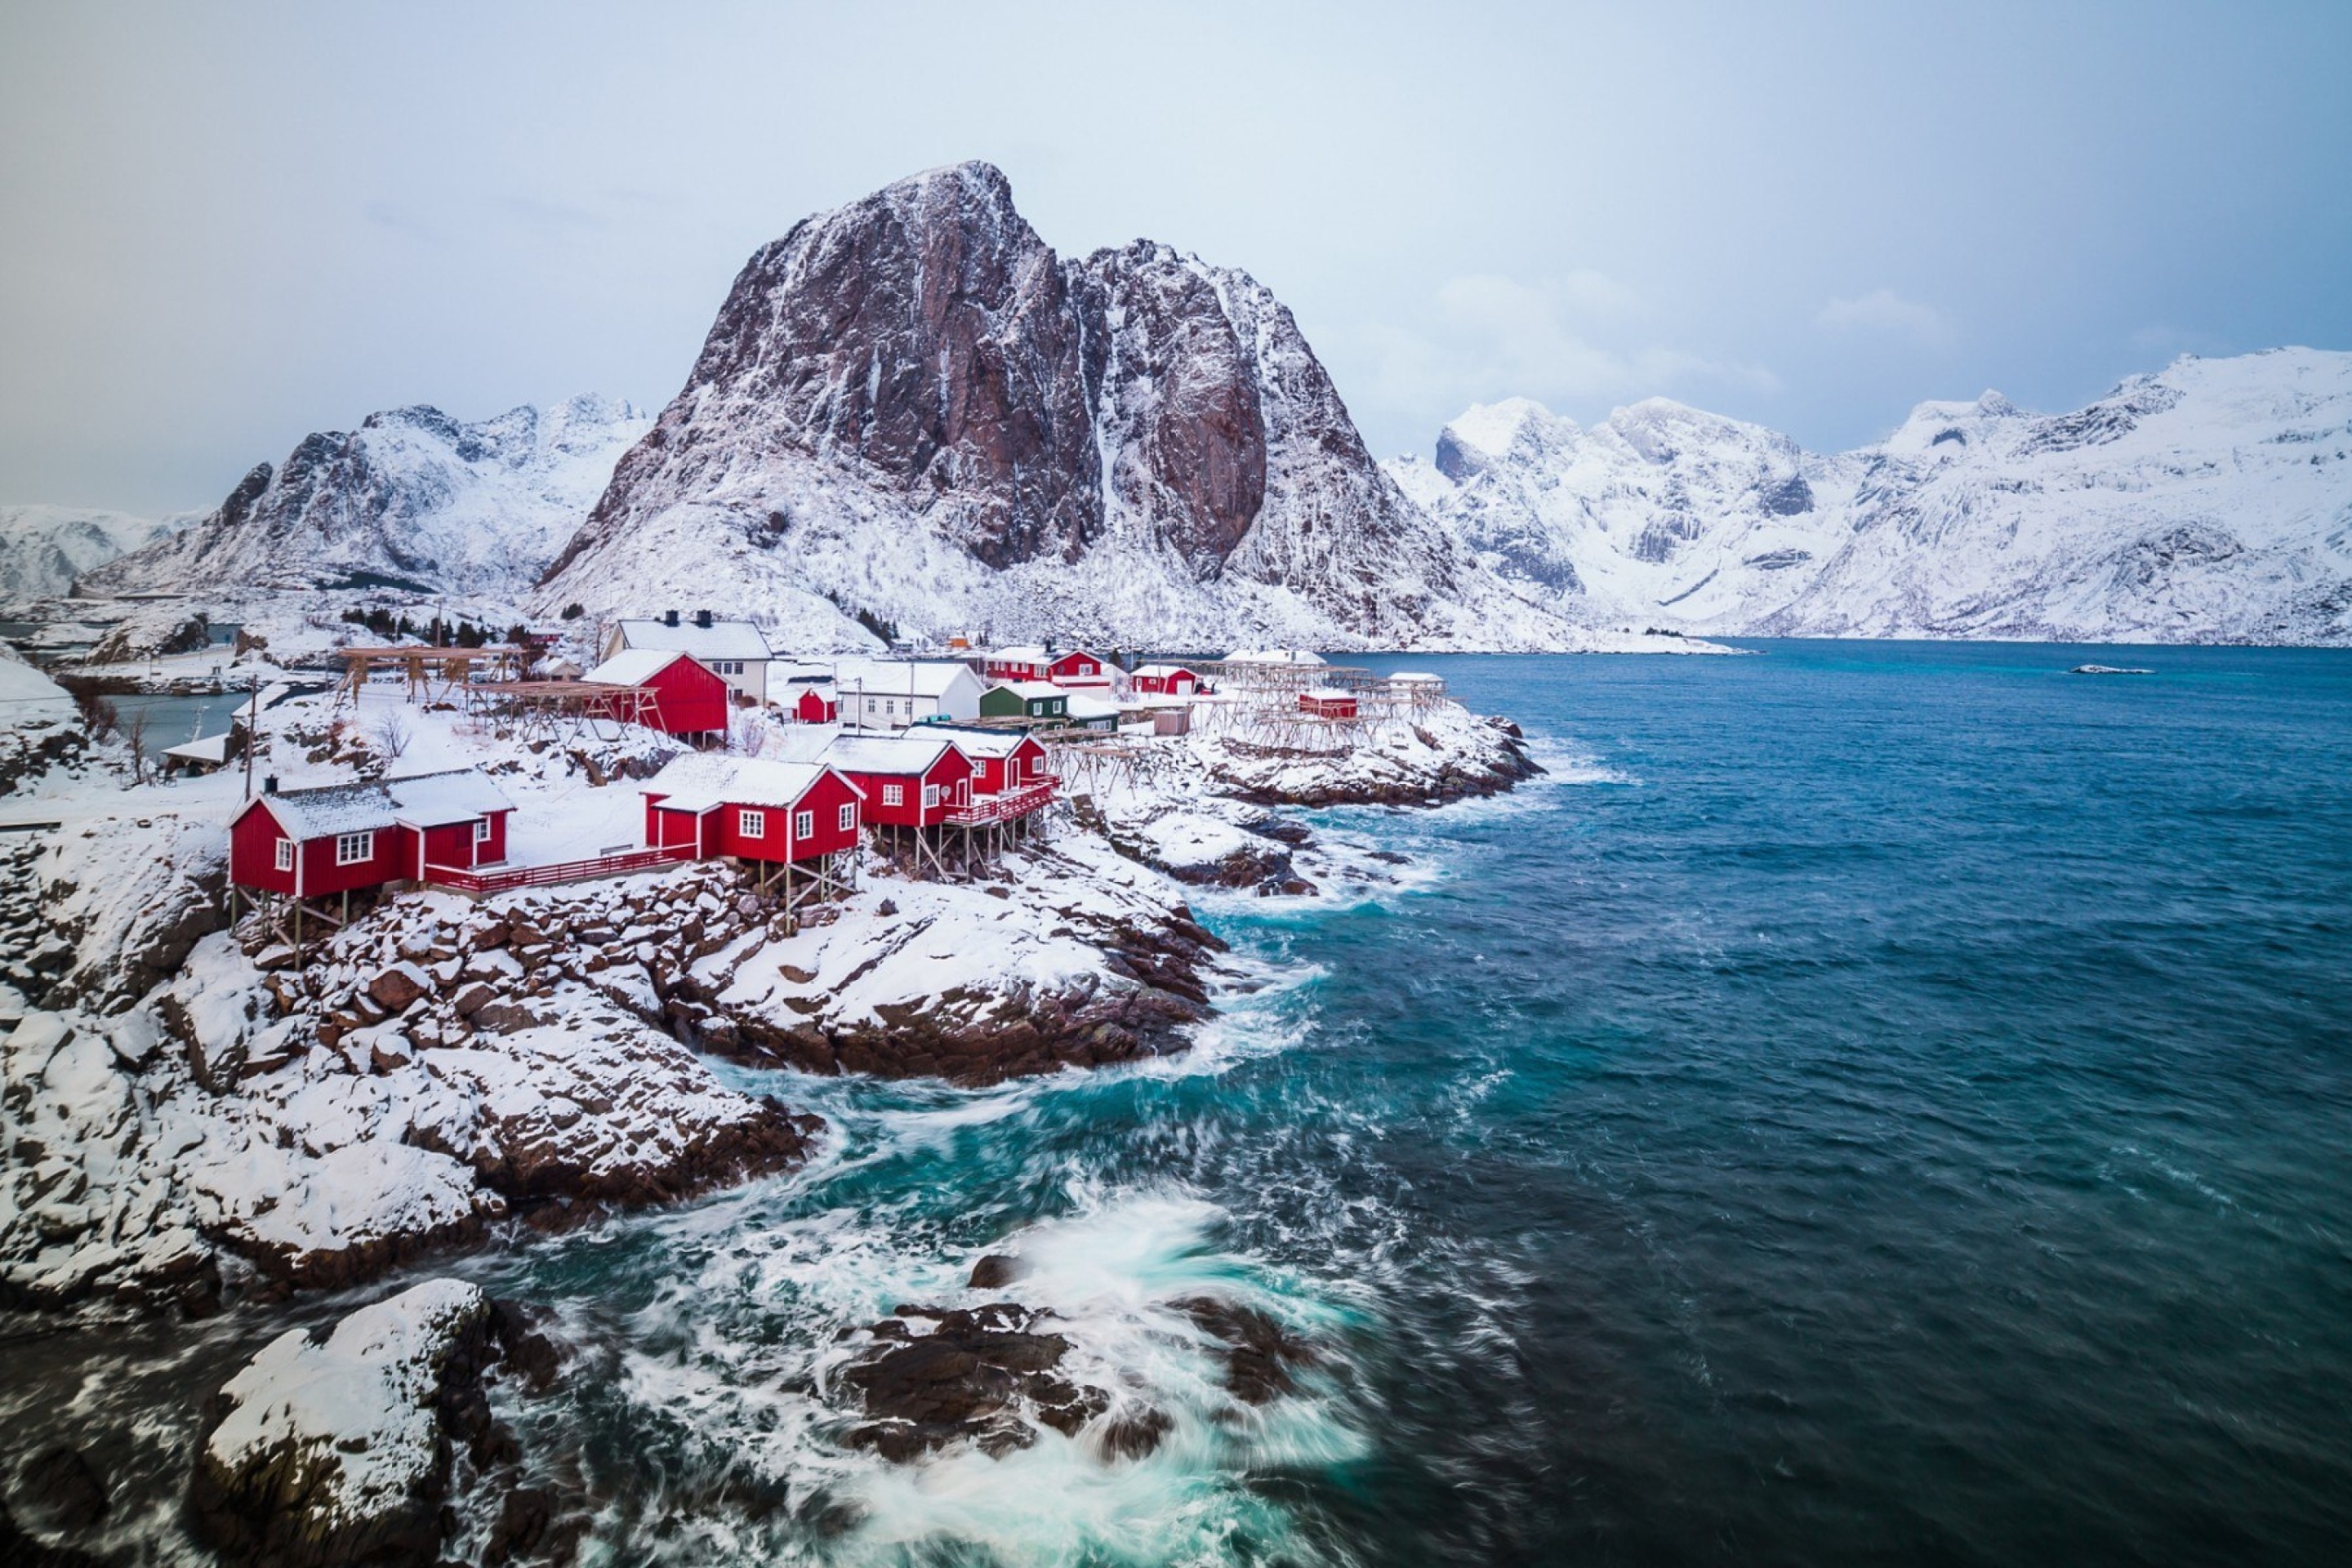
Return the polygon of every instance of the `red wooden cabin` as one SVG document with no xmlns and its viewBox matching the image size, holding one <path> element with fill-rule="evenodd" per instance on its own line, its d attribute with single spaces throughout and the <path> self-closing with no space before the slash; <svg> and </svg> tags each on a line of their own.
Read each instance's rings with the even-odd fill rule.
<svg viewBox="0 0 2352 1568">
<path fill-rule="evenodd" d="M 231 820 L 230 878 L 239 887 L 302 899 L 347 892 L 401 879 L 423 879 L 428 865 L 467 869 L 505 860 L 508 821 L 513 806 L 485 774 L 468 768 L 403 779 L 348 784 L 280 793 L 271 789 L 247 802 Z"/>
<path fill-rule="evenodd" d="M 1319 718 L 1352 720 L 1358 717 L 1358 699 L 1355 693 L 1340 689 L 1325 687 L 1301 691 L 1298 695 L 1298 707 L 1302 712 Z"/>
<path fill-rule="evenodd" d="M 952 813 L 971 804 L 978 770 L 955 741 L 929 726 L 916 726 L 896 736 L 845 735 L 835 738 L 822 759 L 844 773 L 864 793 L 866 821 L 874 825 L 926 827 L 947 822 Z"/>
<path fill-rule="evenodd" d="M 669 735 L 696 736 L 724 733 L 730 722 L 730 691 L 725 679 L 689 654 L 660 649 L 631 648 L 607 659 L 582 678 L 584 682 L 650 693 L 653 700 L 629 710 L 641 723 Z"/>
<path fill-rule="evenodd" d="M 693 754 L 675 759 L 645 785 L 646 845 L 651 847 L 693 847 L 699 857 L 730 856 L 744 859 L 786 863 L 807 861 L 856 848 L 864 822 L 864 798 L 857 785 L 836 768 L 824 764 Z"/>
<path fill-rule="evenodd" d="M 835 695 L 831 691 L 814 686 L 803 687 L 793 705 L 794 715 L 800 721 L 809 723 L 831 723 L 838 721 L 839 706 Z"/>
<path fill-rule="evenodd" d="M 1010 682 L 1036 680 L 1068 689 L 1108 688 L 1113 683 L 1108 662 L 1085 649 L 1055 650 L 1033 646 L 1000 649 L 985 656 L 983 674 L 994 679 Z"/>
<path fill-rule="evenodd" d="M 1146 664 L 1138 668 L 1129 676 L 1129 688 L 1131 694 L 1141 696 L 1191 697 L 1206 685 L 1195 672 L 1182 666 L 1161 664 Z"/>
<path fill-rule="evenodd" d="M 951 824 L 967 825 L 1008 821 L 1028 816 L 1052 803 L 1060 780 L 1050 772 L 1048 753 L 1043 744 L 1026 731 L 956 727 L 954 743 L 969 756 L 975 770 L 970 804 L 949 817 Z"/>
</svg>

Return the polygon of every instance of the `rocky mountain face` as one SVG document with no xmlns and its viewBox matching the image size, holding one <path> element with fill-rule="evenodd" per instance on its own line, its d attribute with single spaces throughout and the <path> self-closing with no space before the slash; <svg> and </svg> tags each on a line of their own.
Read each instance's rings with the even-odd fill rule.
<svg viewBox="0 0 2352 1568">
<path fill-rule="evenodd" d="M 1783 435 L 1658 399 L 1636 405 L 1587 430 L 1523 400 L 1473 408 L 1441 435 L 1433 463 L 1404 458 L 1389 472 L 1499 575 L 1571 615 L 1721 635 L 1924 636 L 2102 640 L 2339 642 L 2352 640 L 2352 354 L 2292 349 L 2222 360 L 2182 359 L 2069 415 L 2029 415 L 1991 392 L 1971 403 L 1924 403 L 1885 443 L 1838 455 L 1809 454 Z"/>
<path fill-rule="evenodd" d="M 67 594 L 77 577 L 139 548 L 174 529 L 175 521 L 158 521 L 113 511 L 39 505 L 0 506 L 0 597 L 42 597 Z"/>
<path fill-rule="evenodd" d="M 687 385 L 614 473 L 611 486 L 546 577 L 539 600 L 609 612 L 662 603 L 715 603 L 824 639 L 847 607 L 919 633 L 970 629 L 998 639 L 1049 636 L 1180 647 L 1261 639 L 1323 646 L 1520 647 L 1572 645 L 1579 634 L 1512 595 L 1408 500 L 1373 460 L 1290 313 L 1249 276 L 1143 241 L 1079 259 L 1059 258 L 1019 215 L 1001 173 L 970 163 L 917 176 L 798 226 L 752 257 L 726 299 Z"/>
<path fill-rule="evenodd" d="M 648 428 L 649 419 L 626 403 L 589 396 L 543 410 L 528 405 L 481 423 L 464 424 L 428 405 L 373 414 L 355 431 L 314 433 L 302 440 L 280 465 L 257 464 L 215 510 L 180 532 L 79 576 L 80 592 L 100 596 L 136 592 L 226 593 L 236 590 L 386 586 L 511 598 L 531 584 L 585 515 L 622 452 Z"/>
</svg>

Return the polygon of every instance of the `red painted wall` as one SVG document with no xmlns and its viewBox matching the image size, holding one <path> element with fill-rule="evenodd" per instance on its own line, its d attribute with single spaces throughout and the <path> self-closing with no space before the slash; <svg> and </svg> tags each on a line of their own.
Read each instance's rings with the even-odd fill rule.
<svg viewBox="0 0 2352 1568">
<path fill-rule="evenodd" d="M 433 826 L 425 831 L 425 862 L 426 866 L 469 869 L 476 864 L 472 822 Z M 415 876 L 415 868 L 412 860 L 405 874 Z"/>
<path fill-rule="evenodd" d="M 838 717 L 838 706 L 836 702 L 825 700 L 815 689 L 804 689 L 797 700 L 796 715 L 801 721 L 814 723 L 834 722 Z"/>
<path fill-rule="evenodd" d="M 1099 683 L 1105 679 L 1101 660 L 1082 651 L 1074 651 L 1058 656 L 1050 666 L 1046 679 L 1057 684 L 1071 680 Z"/>
<path fill-rule="evenodd" d="M 713 837 L 712 852 L 770 862 L 803 861 L 855 847 L 864 821 L 856 791 L 840 773 L 824 773 L 793 806 L 722 806 Z M 739 829 L 741 811 L 756 811 L 762 820 L 763 831 L 758 837 L 745 837 Z M 814 814 L 811 835 L 789 837 L 793 815 L 801 812 Z M 852 826 L 845 830 L 839 826 L 841 806 L 853 806 Z"/>
<path fill-rule="evenodd" d="M 867 823 L 903 826 L 930 826 L 941 821 L 958 800 L 957 785 L 967 786 L 963 799 L 967 802 L 974 770 L 960 751 L 944 751 L 923 775 L 851 773 L 850 776 L 866 793 L 864 817 Z M 924 784 L 940 786 L 940 803 L 926 812 L 921 805 Z M 887 784 L 904 785 L 902 804 L 896 806 L 885 806 L 883 789 Z"/>
<path fill-rule="evenodd" d="M 716 839 L 715 830 L 705 838 L 698 814 L 687 811 L 666 808 L 658 804 L 663 796 L 648 796 L 645 836 L 647 847 L 667 847 L 709 843 Z"/>
<path fill-rule="evenodd" d="M 729 722 L 729 689 L 724 679 L 692 658 L 683 656 L 672 661 L 644 684 L 658 693 L 659 710 L 656 728 L 667 734 L 680 734 L 725 730 Z"/>
<path fill-rule="evenodd" d="M 231 880 L 236 885 L 290 896 L 295 889 L 295 873 L 290 869 L 281 872 L 275 868 L 275 844 L 286 834 L 268 810 L 257 799 L 241 809 L 231 828 Z"/>
<path fill-rule="evenodd" d="M 1136 676 L 1130 679 L 1131 689 L 1139 694 L 1153 695 L 1191 695 L 1199 686 L 1198 678 L 1192 671 L 1181 669 L 1171 675 Z"/>
<path fill-rule="evenodd" d="M 415 876 L 415 841 L 414 834 L 404 828 L 389 826 L 375 829 L 372 858 L 341 867 L 335 864 L 336 837 L 331 836 L 307 841 L 298 852 L 302 868 L 301 893 L 306 899 L 379 885 L 394 879 Z"/>
</svg>

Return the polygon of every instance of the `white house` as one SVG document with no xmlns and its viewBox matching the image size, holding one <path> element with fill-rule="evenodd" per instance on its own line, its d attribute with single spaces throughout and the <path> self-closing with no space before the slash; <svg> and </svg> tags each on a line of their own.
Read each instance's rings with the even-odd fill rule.
<svg viewBox="0 0 2352 1568">
<path fill-rule="evenodd" d="M 846 729 L 898 731 L 931 717 L 968 722 L 978 718 L 984 684 L 966 663 L 948 661 L 903 661 L 845 658 L 834 665 L 834 689 L 838 704 L 838 722 Z"/>
<path fill-rule="evenodd" d="M 657 619 L 630 619 L 617 622 L 607 637 L 600 657 L 608 660 L 623 651 L 646 649 L 689 654 L 720 677 L 732 690 L 761 704 L 768 700 L 769 668 L 774 656 L 763 633 L 751 621 L 717 619 L 706 609 L 687 619 L 672 610 Z"/>
</svg>

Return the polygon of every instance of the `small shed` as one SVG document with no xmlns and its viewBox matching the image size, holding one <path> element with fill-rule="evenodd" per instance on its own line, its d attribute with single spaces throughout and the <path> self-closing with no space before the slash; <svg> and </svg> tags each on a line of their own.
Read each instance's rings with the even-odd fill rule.
<svg viewBox="0 0 2352 1568">
<path fill-rule="evenodd" d="M 607 659 L 583 677 L 583 683 L 651 693 L 653 700 L 637 709 L 637 721 L 666 734 L 692 737 L 723 733 L 729 725 L 730 685 L 693 655 L 662 649 L 631 648 Z"/>
<path fill-rule="evenodd" d="M 1318 687 L 1299 692 L 1297 701 L 1300 711 L 1314 717 L 1334 720 L 1352 720 L 1358 717 L 1358 697 L 1353 691 L 1333 687 Z"/>
<path fill-rule="evenodd" d="M 1067 717 L 1070 694 L 1049 683 L 1034 680 L 1021 680 L 996 685 L 982 695 L 979 711 L 982 718 L 1005 718 L 1059 721 Z"/>
<path fill-rule="evenodd" d="M 839 705 L 836 693 L 832 688 L 814 685 L 807 685 L 801 688 L 792 705 L 792 711 L 795 719 L 803 723 L 835 723 L 839 719 Z"/>
<path fill-rule="evenodd" d="M 1119 705 L 1110 700 L 1084 693 L 1070 693 L 1067 705 L 1067 721 L 1070 728 L 1115 733 L 1119 727 L 1122 716 Z"/>
<path fill-rule="evenodd" d="M 1205 684 L 1197 673 L 1183 666 L 1154 663 L 1140 666 L 1129 675 L 1129 690 L 1137 696 L 1189 697 L 1202 689 Z"/>
</svg>

